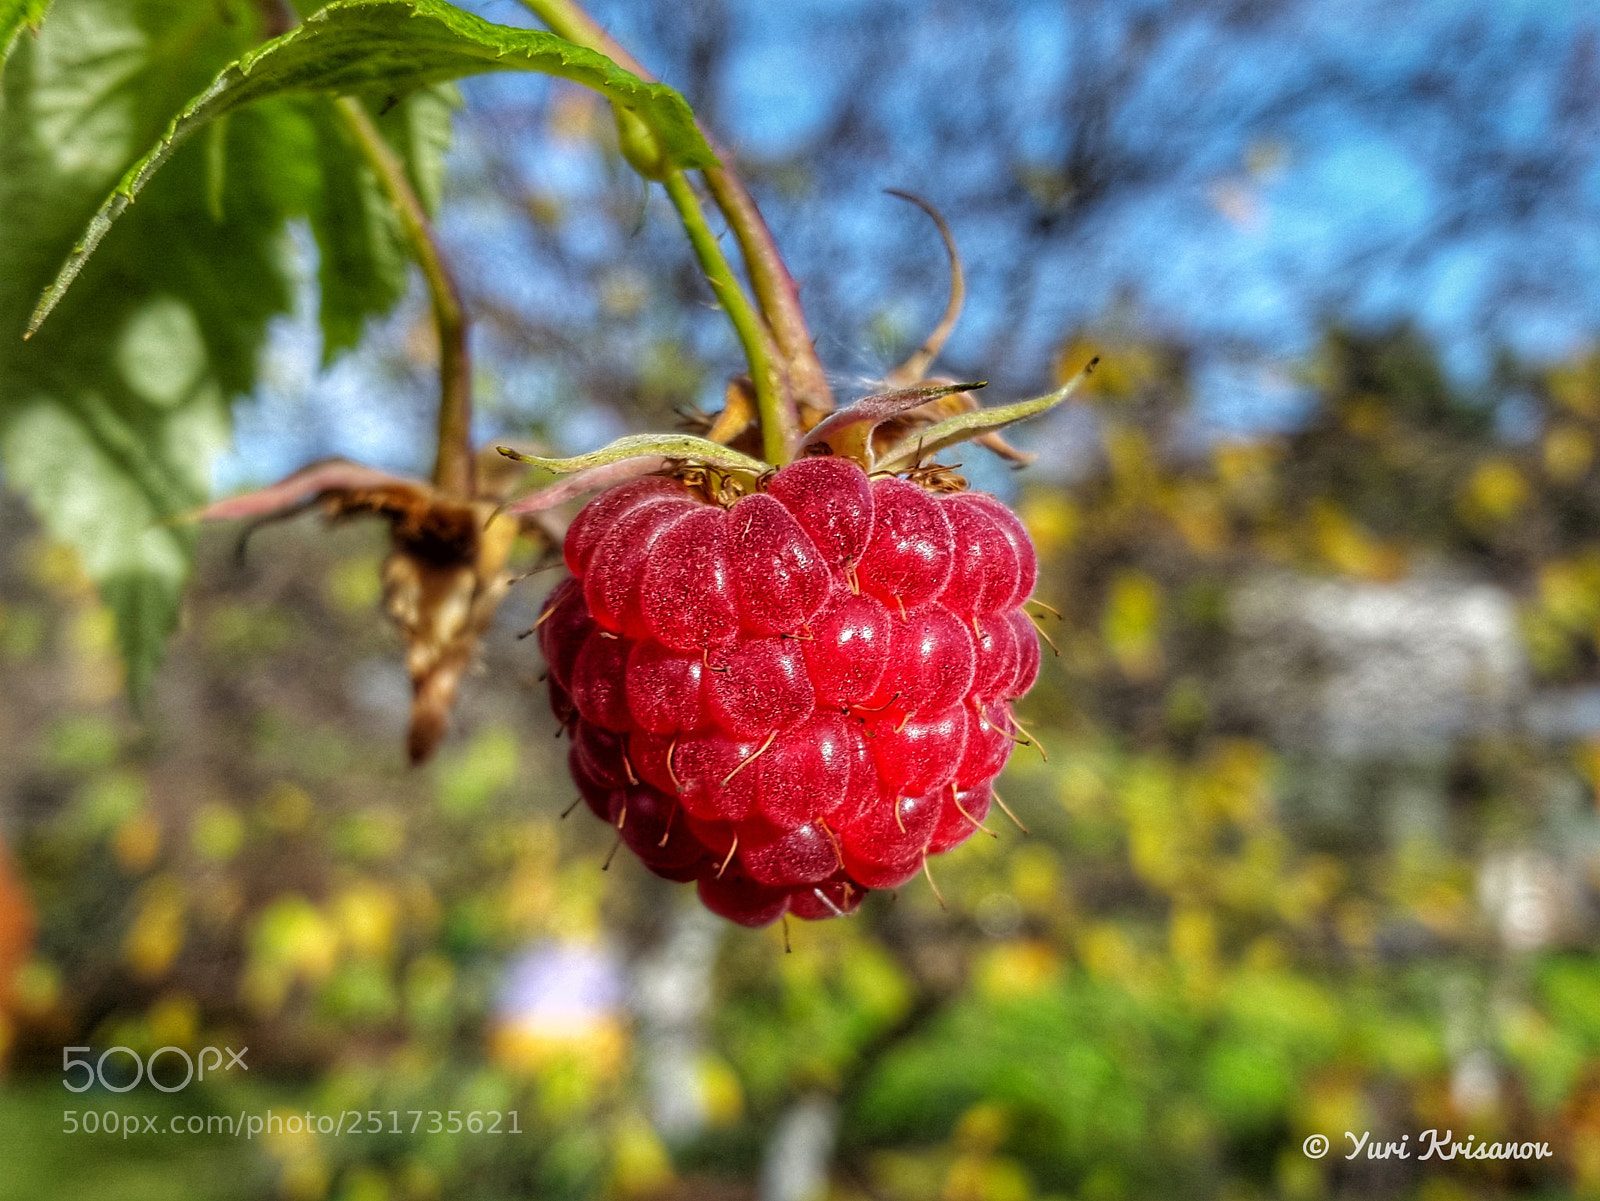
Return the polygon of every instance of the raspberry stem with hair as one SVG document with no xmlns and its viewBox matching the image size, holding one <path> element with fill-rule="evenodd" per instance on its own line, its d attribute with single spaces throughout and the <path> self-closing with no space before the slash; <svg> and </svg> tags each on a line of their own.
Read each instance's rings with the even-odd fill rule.
<svg viewBox="0 0 1600 1201">
<path fill-rule="evenodd" d="M 709 285 L 736 330 L 749 365 L 759 414 L 764 456 L 768 462 L 778 466 L 789 462 L 798 437 L 798 423 L 792 405 L 785 403 L 775 365 L 772 337 L 752 306 L 708 224 L 692 184 L 684 173 L 673 169 L 661 181 L 677 211 Z"/>
<path fill-rule="evenodd" d="M 761 408 L 764 441 L 768 423 L 777 423 L 791 438 L 803 423 L 812 424 L 834 408 L 834 401 L 805 320 L 797 288 L 771 233 L 745 183 L 731 165 L 732 155 L 707 130 L 700 130 L 719 162 L 702 170 L 707 189 L 737 241 L 759 312 L 759 320 L 774 352 L 769 358 L 776 412 Z M 657 78 L 600 26 L 575 0 L 521 0 L 552 31 L 574 43 L 599 52 L 648 83 Z M 760 366 L 751 358 L 752 379 L 761 395 Z M 770 442 L 767 456 L 776 466 L 788 461 L 793 452 L 787 447 L 783 458 L 772 458 Z"/>
<path fill-rule="evenodd" d="M 440 491 L 465 498 L 476 492 L 474 457 L 470 438 L 472 414 L 470 353 L 468 347 L 468 320 L 458 286 L 442 253 L 425 210 L 408 179 L 403 164 L 378 129 L 359 99 L 343 96 L 334 102 L 345 124 L 395 210 L 407 244 L 426 281 L 439 342 L 440 400 L 438 419 L 438 444 L 432 481 Z"/>
</svg>

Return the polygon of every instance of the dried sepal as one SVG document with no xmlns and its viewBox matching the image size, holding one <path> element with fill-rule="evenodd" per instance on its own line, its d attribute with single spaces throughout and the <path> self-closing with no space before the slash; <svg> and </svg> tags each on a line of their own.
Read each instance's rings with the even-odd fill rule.
<svg viewBox="0 0 1600 1201">
<path fill-rule="evenodd" d="M 731 377 L 725 390 L 723 408 L 711 423 L 705 435 L 709 440 L 724 445 L 734 445 L 748 432 L 755 430 L 758 415 L 754 385 L 747 374 Z"/>
<path fill-rule="evenodd" d="M 915 433 L 936 425 L 952 417 L 980 410 L 979 400 L 970 392 L 964 391 L 947 395 L 908 411 L 878 426 L 873 437 L 874 453 L 880 464 L 892 450 L 910 439 Z M 997 432 L 992 431 L 976 436 L 972 440 L 1013 465 L 1024 466 L 1032 462 L 1035 457 L 1012 446 Z M 954 381 L 935 379 L 924 382 L 938 384 Z"/>
<path fill-rule="evenodd" d="M 952 233 L 943 216 L 934 205 L 916 194 L 896 189 L 887 189 L 888 194 L 914 204 L 930 217 L 939 232 L 947 254 L 951 275 L 949 292 L 945 309 L 938 323 L 919 348 L 887 376 L 885 382 L 897 388 L 917 383 L 944 382 L 925 379 L 927 372 L 942 350 L 960 315 L 965 299 L 965 279 L 961 258 Z"/>
<path fill-rule="evenodd" d="M 668 467 L 668 460 L 660 456 L 644 456 L 625 459 L 580 471 L 504 506 L 503 513 L 516 517 L 527 517 L 543 513 L 589 492 L 601 490 L 635 477 L 656 473 Z"/>
<path fill-rule="evenodd" d="M 801 454 L 832 454 L 853 459 L 869 469 L 873 467 L 872 434 L 881 424 L 939 398 L 984 387 L 985 382 L 924 385 L 867 396 L 832 414 L 808 432 Z"/>
<path fill-rule="evenodd" d="M 1098 360 L 1094 359 L 1059 389 L 1045 396 L 989 409 L 979 409 L 953 416 L 905 438 L 884 455 L 877 465 L 879 471 L 898 472 L 910 470 L 923 458 L 958 443 L 980 438 L 1003 427 L 1050 410 L 1069 398 L 1092 372 Z"/>
<path fill-rule="evenodd" d="M 425 496 L 430 490 L 426 484 L 342 459 L 331 459 L 309 465 L 267 487 L 215 502 L 192 514 L 192 519 L 206 522 L 268 517 L 284 513 L 326 496 L 360 493 L 372 496 Z"/>
<path fill-rule="evenodd" d="M 319 504 L 330 521 L 377 516 L 389 525 L 392 549 L 382 568 L 385 610 L 401 631 L 414 696 L 406 749 L 413 764 L 428 759 L 442 739 L 462 677 L 512 580 L 505 566 L 524 519 L 505 511 L 493 495 L 466 500 L 442 493 L 430 485 L 338 459 L 307 467 L 268 487 L 212 504 L 195 516 L 202 520 L 254 519 L 257 523 L 289 516 Z"/>
<path fill-rule="evenodd" d="M 443 737 L 463 674 L 471 666 L 478 643 L 511 585 L 506 564 L 519 529 L 519 521 L 486 500 L 467 502 L 442 502 L 402 524 L 391 526 L 394 548 L 382 568 L 385 610 L 401 631 L 406 645 L 406 664 L 414 692 L 407 747 L 411 762 L 419 763 L 429 758 Z"/>
</svg>

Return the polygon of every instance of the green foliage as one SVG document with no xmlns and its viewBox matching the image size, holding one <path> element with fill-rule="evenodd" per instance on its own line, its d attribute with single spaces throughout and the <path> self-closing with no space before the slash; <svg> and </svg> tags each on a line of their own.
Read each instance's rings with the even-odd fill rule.
<svg viewBox="0 0 1600 1201">
<path fill-rule="evenodd" d="M 567 752 L 525 690 L 539 659 L 502 632 L 467 733 L 429 772 L 408 772 L 341 687 L 391 650 L 367 611 L 379 531 L 285 526 L 266 533 L 280 577 L 243 582 L 222 568 L 229 539 L 215 537 L 157 719 L 142 738 L 113 703 L 49 701 L 108 653 L 86 636 L 100 608 L 46 551 L 29 554 L 32 589 L 0 571 L 6 613 L 49 612 L 48 662 L 0 663 L 0 723 L 26 733 L 18 754 L 50 797 L 29 808 L 14 838 L 41 920 L 34 977 L 56 983 L 20 1037 L 0 1118 L 46 1133 L 61 1043 L 151 1049 L 248 1035 L 253 1072 L 185 1097 L 185 1112 L 518 1109 L 521 1138 L 385 1132 L 284 1144 L 196 1138 L 174 1167 L 227 1156 L 226 1181 L 185 1183 L 196 1197 L 302 1188 L 305 1196 L 598 1197 L 716 1196 L 748 1189 L 782 1114 L 820 1091 L 842 1114 L 832 1185 L 841 1197 L 977 1199 L 1311 1197 L 1349 1192 L 1344 1130 L 1390 1139 L 1428 1129 L 1549 1142 L 1558 1152 L 1511 1183 L 1462 1161 L 1408 1176 L 1416 1161 L 1362 1164 L 1364 1196 L 1592 1196 L 1600 1182 L 1600 979 L 1585 930 L 1513 953 L 1473 879 L 1491 857 L 1557 830 L 1575 846 L 1592 839 L 1600 752 L 1505 731 L 1460 737 L 1422 766 L 1287 748 L 1229 711 L 1230 596 L 1262 570 L 1371 588 L 1424 553 L 1486 574 L 1592 648 L 1600 599 L 1590 522 L 1509 536 L 1457 496 L 1485 463 L 1509 462 L 1529 483 L 1520 520 L 1585 502 L 1600 466 L 1575 452 L 1600 415 L 1600 385 L 1542 376 L 1557 452 L 1450 434 L 1378 393 L 1331 390 L 1305 431 L 1205 448 L 1162 436 L 1187 388 L 1156 347 L 1110 352 L 1107 365 L 1146 362 L 1159 385 L 1104 372 L 1092 380 L 1105 455 L 1069 488 L 1033 486 L 1019 506 L 1042 552 L 1040 595 L 1064 612 L 1044 625 L 1061 649 L 1018 714 L 1051 755 L 1019 747 L 1000 789 L 1033 834 L 1023 839 L 996 810 L 984 835 L 931 864 L 949 911 L 916 881 L 845 920 L 756 933 L 725 927 L 690 1083 L 709 1099 L 706 1130 L 666 1147 L 649 1129 L 650 1069 L 666 1035 L 600 1007 L 527 1029 L 497 1019 L 509 959 L 530 944 L 664 950 L 688 894 L 621 856 L 599 871 L 616 833 L 578 811 L 565 822 Z M 103 1142 L 62 1164 L 52 1141 L 21 1160 L 21 1195 L 48 1196 L 44 1172 L 97 1184 L 113 1162 L 136 1190 L 168 1145 Z M 1457 1093 L 1462 1067 L 1488 1056 L 1500 1088 L 1487 1103 Z M 1356 509 L 1333 483 L 1363 465 L 1385 479 Z M 1378 496 L 1432 491 L 1385 524 Z M 1460 465 L 1448 478 L 1407 449 L 1421 443 Z M 1298 1150 L 1312 1132 L 1331 1136 L 1336 1152 L 1314 1162 Z M 170 1032 L 176 997 L 193 1008 L 187 1039 Z M 1593 653 L 1577 657 L 1574 679 L 1600 676 Z M 162 1113 L 160 1096 L 116 1102 Z M 1379 337 L 1352 362 L 1384 358 Z"/>
<path fill-rule="evenodd" d="M 324 181 L 308 216 L 320 250 L 319 276 L 324 365 L 358 343 L 367 314 L 387 310 L 399 297 L 405 286 L 407 263 L 399 222 L 370 169 L 362 160 L 339 114 L 328 104 L 309 106 L 315 133 L 315 157 Z"/>
<path fill-rule="evenodd" d="M 673 88 L 644 82 L 601 55 L 546 32 L 497 27 L 439 0 L 339 0 L 314 14 L 306 23 L 229 63 L 212 83 L 186 104 L 152 148 L 130 168 L 94 217 L 32 316 L 29 329 L 39 328 L 114 223 L 185 140 L 212 121 L 253 102 L 294 94 L 403 94 L 409 90 L 488 71 L 529 70 L 559 76 L 595 89 L 647 119 L 679 167 L 709 166 L 716 160 L 696 128 L 688 105 Z"/>
<path fill-rule="evenodd" d="M 165 521 L 205 497 L 209 458 L 226 436 L 225 394 L 251 385 L 254 357 L 268 318 L 288 303 L 278 239 L 295 178 L 281 178 L 263 195 L 250 157 L 284 137 L 288 114 L 281 109 L 251 114 L 228 129 L 224 220 L 214 221 L 207 205 L 204 157 L 186 155 L 56 325 L 26 346 L 19 341 L 35 291 L 46 283 L 108 180 L 113 179 L 184 93 L 237 50 L 255 20 L 246 6 L 147 5 L 137 13 L 95 0 L 58 4 L 37 38 L 25 39 L 7 67 L 0 123 L 0 329 L 10 331 L 0 342 L 0 447 L 9 481 L 28 495 L 56 536 L 74 545 L 115 609 L 133 687 L 143 686 L 175 617 L 178 593 L 187 572 L 191 538 Z"/>
<path fill-rule="evenodd" d="M 404 290 L 407 265 L 399 219 L 331 102 L 335 94 L 368 93 L 427 210 L 439 204 L 456 76 L 492 70 L 533 69 L 593 86 L 646 123 L 670 160 L 686 167 L 714 162 L 681 96 L 548 33 L 499 28 L 436 0 L 352 0 L 332 5 L 263 46 L 260 7 L 238 0 L 199 5 L 166 0 L 135 6 L 104 0 L 63 0 L 6 73 L 0 139 L 0 329 L 34 334 L 26 347 L 0 335 L 0 454 L 11 482 L 28 496 L 55 536 L 75 547 L 114 611 L 131 694 L 142 695 L 174 623 L 194 544 L 181 519 L 206 499 L 210 459 L 227 442 L 230 397 L 250 389 L 268 319 L 288 308 L 290 282 L 283 231 L 286 220 L 306 218 L 318 243 L 324 362 L 357 345 L 367 317 L 390 309 Z M 9 1 L 0 12 L 0 44 L 9 49 L 46 6 Z M 80 281 L 79 277 L 111 227 L 124 213 L 129 226 Z"/>
<path fill-rule="evenodd" d="M 38 27 L 51 0 L 0 0 L 0 66 L 4 65 L 18 39 L 25 29 Z"/>
<path fill-rule="evenodd" d="M 132 6 L 101 0 L 63 0 L 7 64 L 0 122 L 0 332 L 0 442 L 8 481 L 28 497 L 55 536 L 73 546 L 114 610 L 132 694 L 143 692 L 174 622 L 192 551 L 192 535 L 176 520 L 207 498 L 211 458 L 228 439 L 228 399 L 252 388 L 267 321 L 290 304 L 285 221 L 308 216 L 321 248 L 326 357 L 354 345 L 366 316 L 391 308 L 404 285 L 404 260 L 393 218 L 322 97 L 297 97 L 254 106 L 213 127 L 211 140 L 180 152 L 51 323 L 26 344 L 19 341 L 34 300 L 50 282 L 103 196 L 185 100 L 259 39 L 257 8 L 240 0 L 198 5 L 168 0 Z M 449 89 L 428 88 L 398 104 L 384 120 L 424 195 L 436 203 L 451 101 Z"/>
</svg>

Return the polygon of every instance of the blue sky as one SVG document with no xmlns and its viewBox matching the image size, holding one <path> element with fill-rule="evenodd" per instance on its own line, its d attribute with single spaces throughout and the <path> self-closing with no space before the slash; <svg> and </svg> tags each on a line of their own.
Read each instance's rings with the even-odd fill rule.
<svg viewBox="0 0 1600 1201">
<path fill-rule="evenodd" d="M 1443 37 L 1479 26 L 1482 54 L 1503 55 L 1511 70 L 1492 113 L 1474 114 L 1504 149 L 1537 152 L 1551 131 L 1560 71 L 1595 18 L 1576 4 L 1426 1 L 1404 5 L 1314 0 L 1265 31 L 1242 31 L 1221 56 L 1203 28 L 1169 39 L 1132 116 L 1169 121 L 1192 105 L 1194 128 L 1218 127 L 1187 174 L 1118 204 L 1072 237 L 1028 249 L 1041 262 L 1039 295 L 1022 320 L 1009 307 L 1007 284 L 1019 252 L 1014 220 L 976 210 L 952 216 L 973 276 L 969 306 L 948 358 L 981 369 L 1011 394 L 1044 386 L 1051 347 L 1131 294 L 1133 327 L 1173 334 L 1202 348 L 1196 401 L 1202 424 L 1221 436 L 1294 423 L 1307 403 L 1292 374 L 1329 314 L 1364 322 L 1410 317 L 1438 342 L 1450 371 L 1467 386 L 1481 381 L 1501 345 L 1541 359 L 1573 353 L 1600 323 L 1600 174 L 1592 168 L 1569 208 L 1528 228 L 1489 225 L 1413 259 L 1401 257 L 1455 197 L 1441 194 L 1433 160 L 1462 135 L 1435 114 L 1391 112 L 1315 97 L 1266 135 L 1228 129 L 1234 112 L 1316 70 L 1334 68 L 1369 90 L 1418 71 Z M 715 88 L 722 135 L 762 162 L 814 167 L 807 192 L 768 204 L 798 277 L 828 269 L 837 320 L 815 330 L 828 366 L 861 385 L 885 364 L 871 332 L 884 326 L 912 335 L 938 312 L 939 295 L 895 290 L 896 266 L 919 255 L 936 280 L 937 244 L 882 187 L 910 185 L 938 200 L 1003 169 L 989 144 L 940 145 L 925 120 L 928 78 L 953 80 L 981 39 L 1004 35 L 1003 72 L 950 84 L 951 94 L 993 101 L 1016 130 L 1015 144 L 1044 163 L 1061 151 L 1062 126 L 1044 117 L 1072 67 L 1074 37 L 1097 38 L 1094 26 L 1070 28 L 1058 3 L 1014 3 L 1004 34 L 987 33 L 982 3 L 929 3 L 901 27 L 900 64 L 873 105 L 890 133 L 883 154 L 842 179 L 804 157 L 845 98 L 853 35 L 868 0 L 730 4 L 730 55 Z M 413 469 L 427 459 L 429 381 L 383 374 L 380 355 L 358 355 L 320 374 L 310 296 L 274 336 L 267 383 L 240 413 L 238 451 L 218 470 L 220 486 L 261 479 L 327 452 Z M 657 266 L 675 223 L 660 196 L 641 204 L 643 234 L 598 210 L 610 184 L 600 153 L 536 128 L 507 148 L 507 116 L 541 111 L 552 85 L 537 76 L 504 75 L 468 82 L 453 167 L 461 180 L 477 179 L 497 156 L 513 163 L 520 186 L 560 200 L 571 214 L 555 234 L 568 260 L 612 272 L 647 240 L 640 271 Z M 553 274 L 526 214 L 482 187 L 460 186 L 441 223 L 459 271 L 479 293 L 537 320 L 561 320 L 580 332 L 600 323 L 600 287 Z M 567 450 L 583 449 L 624 428 L 616 414 L 575 404 L 564 372 L 481 338 L 478 368 L 502 425 L 536 420 Z M 656 62 L 637 0 L 616 0 L 595 10 L 645 61 Z M 702 322 L 676 329 L 724 371 L 738 368 L 732 337 Z M 610 356 L 635 361 L 654 334 L 612 321 Z M 494 21 L 532 24 L 515 0 L 482 0 L 470 6 Z M 391 347 L 417 316 L 412 310 L 376 332 L 375 343 Z M 1019 327 L 1004 364 L 982 361 L 1011 324 Z M 1198 77 L 1205 90 L 1173 96 Z"/>
</svg>

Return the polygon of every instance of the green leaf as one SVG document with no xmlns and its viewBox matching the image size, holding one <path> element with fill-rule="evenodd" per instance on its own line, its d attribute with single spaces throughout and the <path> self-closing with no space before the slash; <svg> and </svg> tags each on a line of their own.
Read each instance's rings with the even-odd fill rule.
<svg viewBox="0 0 1600 1201">
<path fill-rule="evenodd" d="M 690 435 L 680 434 L 636 434 L 622 437 L 600 450 L 569 458 L 550 458 L 528 455 L 502 445 L 496 449 L 506 457 L 558 474 L 570 474 L 630 459 L 653 457 L 685 461 L 760 475 L 771 469 L 770 465 L 721 444 Z"/>
<path fill-rule="evenodd" d="M 946 448 L 1050 410 L 1070 398 L 1093 371 L 1097 358 L 1059 389 L 1045 396 L 1011 404 L 959 414 L 908 436 L 887 451 L 876 463 L 877 470 L 896 472 L 908 470 L 919 460 Z"/>
<path fill-rule="evenodd" d="M 50 4 L 50 0 L 0 0 L 0 68 L 5 62 L 25 28 L 37 28 Z"/>
<path fill-rule="evenodd" d="M 366 316 L 390 307 L 405 282 L 394 224 L 357 155 L 330 133 L 326 96 L 269 99 L 208 126 L 209 136 L 177 151 L 47 326 L 26 344 L 21 339 L 30 310 L 113 185 L 170 124 L 171 114 L 261 39 L 260 6 L 250 0 L 56 0 L 37 37 L 20 38 L 0 90 L 0 457 L 7 483 L 25 493 L 50 535 L 73 546 L 112 609 L 135 697 L 150 678 L 177 617 L 195 532 L 178 518 L 199 508 L 208 496 L 211 458 L 228 440 L 228 399 L 253 388 L 268 321 L 289 308 L 292 275 L 285 222 L 308 217 L 322 249 L 325 342 L 330 355 L 353 343 Z M 437 194 L 453 90 L 443 85 L 406 95 L 381 119 L 421 189 Z"/>
<path fill-rule="evenodd" d="M 416 89 L 404 101 L 378 116 L 378 124 L 388 141 L 398 149 L 404 159 L 412 185 L 430 216 L 437 213 L 442 200 L 445 156 L 450 146 L 454 114 L 463 106 L 459 89 L 451 82 Z"/>
<path fill-rule="evenodd" d="M 184 140 L 215 118 L 255 101 L 297 93 L 396 94 L 464 76 L 498 70 L 531 70 L 566 78 L 593 88 L 640 115 L 655 131 L 666 154 L 681 167 L 712 166 L 716 159 L 697 130 L 688 103 L 671 87 L 642 81 L 601 54 L 570 43 L 550 33 L 495 26 L 439 0 L 337 0 L 293 30 L 230 63 L 207 88 L 192 98 L 144 157 L 134 164 L 89 223 L 82 238 L 38 303 L 28 329 L 34 332 L 58 302 L 112 225 Z"/>
<path fill-rule="evenodd" d="M 301 100 L 316 129 L 321 192 L 308 215 L 320 251 L 319 282 L 324 367 L 359 343 L 368 317 L 388 312 L 405 292 L 410 257 L 396 211 L 352 139 L 344 120 L 328 97 L 309 97 Z M 402 155 L 411 183 L 429 214 L 436 213 L 442 193 L 445 155 L 450 145 L 452 116 L 460 104 L 459 92 L 452 83 L 420 88 L 376 118 L 380 130 Z M 227 120 L 225 116 L 207 127 L 213 131 Z"/>
<path fill-rule="evenodd" d="M 286 212 L 304 207 L 304 174 L 295 168 L 296 122 L 281 106 L 263 106 L 228 124 L 221 223 L 210 213 L 204 146 L 183 154 L 130 221 L 129 235 L 90 275 L 51 329 L 28 345 L 20 340 L 30 306 L 106 189 L 162 127 L 175 106 L 247 45 L 259 27 L 247 2 L 194 5 L 184 0 L 151 0 L 136 6 L 104 0 L 57 0 L 37 37 L 22 38 L 6 68 L 0 119 L 0 457 L 8 484 L 23 492 L 51 535 L 72 545 L 113 611 L 133 691 L 150 679 L 165 635 L 176 624 L 178 599 L 192 553 L 192 533 L 164 523 L 206 496 L 212 455 L 226 443 L 226 394 L 250 386 L 267 321 L 288 304 L 281 231 Z M 263 167 L 259 159 L 286 140 L 291 152 Z"/>
<path fill-rule="evenodd" d="M 387 311 L 403 294 L 409 265 L 398 218 L 369 166 L 361 159 L 342 118 L 329 100 L 319 98 L 306 102 L 316 133 L 316 154 L 323 184 L 310 212 L 311 227 L 319 248 L 320 315 L 323 334 L 323 362 L 325 366 L 359 342 L 367 316 Z"/>
</svg>

